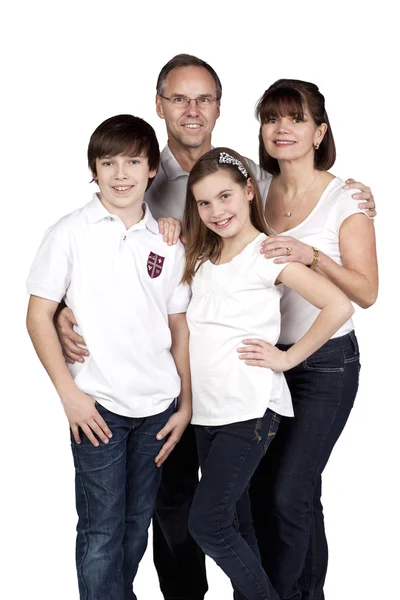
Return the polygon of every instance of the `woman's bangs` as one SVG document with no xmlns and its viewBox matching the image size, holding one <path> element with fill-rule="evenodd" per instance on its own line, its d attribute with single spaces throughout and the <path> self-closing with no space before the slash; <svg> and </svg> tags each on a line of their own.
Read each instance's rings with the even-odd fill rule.
<svg viewBox="0 0 400 600">
<path fill-rule="evenodd" d="M 270 92 L 266 98 L 264 98 L 260 104 L 259 111 L 259 119 L 262 124 L 266 122 L 271 118 L 284 117 L 289 116 L 303 120 L 304 118 L 304 113 L 303 100 L 301 94 L 296 90 L 288 88 L 280 88 Z"/>
</svg>

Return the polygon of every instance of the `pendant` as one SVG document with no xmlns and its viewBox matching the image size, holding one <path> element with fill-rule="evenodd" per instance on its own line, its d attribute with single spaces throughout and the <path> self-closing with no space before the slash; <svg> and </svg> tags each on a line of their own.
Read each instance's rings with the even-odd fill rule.
<svg viewBox="0 0 400 600">
<path fill-rule="evenodd" d="M 292 213 L 293 212 L 287 211 L 289 212 L 285 213 L 285 216 L 290 217 L 291 217 Z"/>
</svg>

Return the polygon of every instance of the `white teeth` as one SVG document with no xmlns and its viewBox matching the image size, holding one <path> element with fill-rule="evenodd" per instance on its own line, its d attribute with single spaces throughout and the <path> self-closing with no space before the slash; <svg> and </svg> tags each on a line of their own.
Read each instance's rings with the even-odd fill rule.
<svg viewBox="0 0 400 600">
<path fill-rule="evenodd" d="M 201 127 L 201 125 L 199 124 L 194 124 L 188 123 L 190 124 L 186 124 L 183 126 L 194 129 L 197 128 Z"/>
<path fill-rule="evenodd" d="M 295 143 L 296 142 L 290 141 L 275 141 L 275 144 L 280 145 L 291 145 Z"/>
<path fill-rule="evenodd" d="M 225 225 L 226 224 L 230 221 L 230 218 L 228 218 L 222 221 L 216 222 L 216 225 L 221 226 Z"/>
<path fill-rule="evenodd" d="M 119 191 L 125 191 L 129 189 L 130 189 L 131 186 L 124 186 L 126 187 L 118 186 L 114 186 L 114 190 L 115 189 Z"/>
</svg>

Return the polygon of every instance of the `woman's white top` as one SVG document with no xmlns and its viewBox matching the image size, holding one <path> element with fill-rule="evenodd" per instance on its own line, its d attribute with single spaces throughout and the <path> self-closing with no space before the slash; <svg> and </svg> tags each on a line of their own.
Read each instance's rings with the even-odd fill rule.
<svg viewBox="0 0 400 600">
<path fill-rule="evenodd" d="M 340 178 L 336 177 L 327 186 L 315 207 L 304 221 L 297 226 L 278 235 L 290 236 L 315 247 L 340 265 L 342 265 L 339 240 L 339 230 L 345 219 L 351 215 L 364 212 L 358 208 L 358 202 L 352 198 L 352 194 L 357 193 L 355 189 L 347 190 L 343 189 L 345 184 Z M 285 287 L 281 303 L 282 324 L 279 342 L 285 344 L 291 344 L 297 342 L 308 330 L 318 315 L 319 310 L 295 292 Z M 332 337 L 334 338 L 345 335 L 354 329 L 352 319 L 349 319 Z M 262 195 L 264 206 L 272 178 L 268 178 L 265 183 Z"/>
<path fill-rule="evenodd" d="M 291 397 L 283 372 L 274 372 L 268 368 L 246 365 L 244 361 L 239 359 L 238 347 L 243 346 L 243 339 L 262 339 L 275 346 L 280 334 L 280 302 L 284 285 L 275 285 L 275 281 L 286 265 L 277 265 L 260 254 L 260 246 L 267 236 L 261 233 L 227 264 L 215 265 L 208 261 L 199 268 L 192 283 L 192 297 L 187 313 L 187 318 L 190 331 L 190 359 L 193 399 L 193 412 L 192 423 L 202 425 L 220 425 L 243 421 L 263 416 L 267 407 L 282 415 L 293 416 Z"/>
</svg>

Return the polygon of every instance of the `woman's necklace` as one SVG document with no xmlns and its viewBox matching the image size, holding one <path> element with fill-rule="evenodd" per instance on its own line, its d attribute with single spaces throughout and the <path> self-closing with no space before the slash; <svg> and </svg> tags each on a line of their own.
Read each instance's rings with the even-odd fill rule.
<svg viewBox="0 0 400 600">
<path fill-rule="evenodd" d="M 313 185 L 317 178 L 319 174 L 319 170 L 317 172 L 311 183 L 307 188 L 302 196 L 295 206 L 293 207 L 289 210 L 286 209 L 284 197 L 282 187 L 280 183 L 280 190 L 282 201 L 282 202 L 284 209 L 284 215 L 287 217 L 291 217 L 293 213 L 301 203 Z"/>
</svg>

